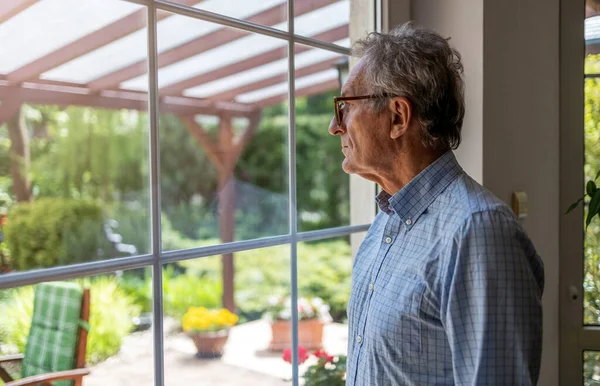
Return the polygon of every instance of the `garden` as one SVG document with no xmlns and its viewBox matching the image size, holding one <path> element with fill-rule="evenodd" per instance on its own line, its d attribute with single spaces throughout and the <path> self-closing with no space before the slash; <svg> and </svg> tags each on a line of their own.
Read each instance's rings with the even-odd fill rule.
<svg viewBox="0 0 600 386">
<path fill-rule="evenodd" d="M 88 108 L 23 105 L 21 115 L 28 137 L 29 159 L 18 172 L 11 168 L 12 146 L 9 124 L 0 127 L 0 274 L 150 253 L 148 149 L 148 118 L 146 114 L 127 110 L 105 110 Z M 218 175 L 208 156 L 176 116 L 164 115 L 160 120 L 162 245 L 164 252 L 219 244 Z M 234 224 L 236 241 L 288 233 L 287 128 L 287 106 L 282 103 L 264 109 L 258 129 L 237 162 L 233 178 L 236 194 Z M 306 231 L 349 224 L 349 179 L 339 168 L 342 156 L 337 140 L 328 134 L 332 93 L 297 99 L 297 139 L 299 230 Z M 90 288 L 91 298 L 90 329 L 87 348 L 87 362 L 91 367 L 117 355 L 127 337 L 151 327 L 152 297 L 152 273 L 149 267 L 74 280 Z M 285 299 L 290 293 L 290 247 L 283 245 L 235 253 L 235 325 L 240 326 L 257 321 L 276 319 L 273 298 Z M 327 307 L 327 322 L 344 323 L 349 292 L 352 261 L 348 236 L 329 240 L 299 243 L 298 248 L 298 284 L 300 296 Z M 220 255 L 163 265 L 163 316 L 175 322 L 177 331 L 183 332 L 185 315 L 194 309 L 218 310 L 223 307 L 223 267 Z M 0 291 L 0 354 L 23 352 L 33 309 L 33 286 Z M 198 117 L 210 136 L 216 136 L 218 124 L 213 117 Z M 233 121 L 238 130 L 248 123 Z M 27 190 L 19 192 L 23 180 Z"/>
</svg>

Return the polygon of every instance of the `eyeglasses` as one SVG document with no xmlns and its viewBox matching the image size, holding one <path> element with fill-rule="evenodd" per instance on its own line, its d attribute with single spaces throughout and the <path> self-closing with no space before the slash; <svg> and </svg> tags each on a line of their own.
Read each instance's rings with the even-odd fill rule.
<svg viewBox="0 0 600 386">
<path fill-rule="evenodd" d="M 339 128 L 341 125 L 343 116 L 342 116 L 345 105 L 345 101 L 355 100 L 374 99 L 385 98 L 390 97 L 386 94 L 382 95 L 374 95 L 358 96 L 338 97 L 334 97 L 335 116 L 337 125 Z"/>
</svg>

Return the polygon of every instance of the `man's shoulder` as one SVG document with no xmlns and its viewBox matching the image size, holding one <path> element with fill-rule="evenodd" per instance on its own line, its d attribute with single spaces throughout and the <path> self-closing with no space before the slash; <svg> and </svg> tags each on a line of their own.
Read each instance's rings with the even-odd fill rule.
<svg viewBox="0 0 600 386">
<path fill-rule="evenodd" d="M 516 219 L 512 211 L 506 203 L 501 200 L 491 192 L 465 173 L 457 177 L 440 196 L 436 202 L 438 209 L 446 211 L 454 217 L 463 220 L 458 222 L 467 221 L 475 216 L 479 216 L 483 213 L 491 213 L 509 219 Z"/>
</svg>

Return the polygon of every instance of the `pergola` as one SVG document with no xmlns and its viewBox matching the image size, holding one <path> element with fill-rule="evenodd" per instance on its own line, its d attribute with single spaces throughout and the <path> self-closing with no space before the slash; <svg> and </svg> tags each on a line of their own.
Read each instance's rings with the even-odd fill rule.
<svg viewBox="0 0 600 386">
<path fill-rule="evenodd" d="M 147 110 L 148 103 L 146 10 L 143 5 L 117 0 L 2 0 L 0 4 L 0 124 L 7 123 L 13 156 L 12 173 L 18 200 L 28 200 L 30 196 L 29 180 L 20 171 L 23 162 L 29 162 L 28 136 L 20 118 L 20 107 L 25 104 L 70 106 L 74 105 L 113 109 Z M 237 160 L 257 129 L 262 108 L 288 99 L 288 41 L 233 28 L 159 10 L 157 14 L 158 82 L 159 112 L 178 115 L 219 172 L 219 226 L 222 243 L 234 241 L 235 192 L 232 175 Z M 349 0 L 301 0 L 295 4 L 295 34 L 344 47 L 349 45 Z M 339 87 L 338 74 L 335 65 L 343 56 L 344 49 L 330 50 L 295 44 L 295 96 L 299 97 L 329 91 Z M 285 31 L 287 27 L 287 4 L 285 0 L 175 0 L 178 4 L 197 8 Z M 224 306 L 233 311 L 233 255 L 223 255 Z M 195 118 L 198 114 L 219 116 L 218 141 L 214 141 Z M 246 117 L 250 123 L 242 135 L 234 136 L 231 119 L 235 117 Z"/>
</svg>

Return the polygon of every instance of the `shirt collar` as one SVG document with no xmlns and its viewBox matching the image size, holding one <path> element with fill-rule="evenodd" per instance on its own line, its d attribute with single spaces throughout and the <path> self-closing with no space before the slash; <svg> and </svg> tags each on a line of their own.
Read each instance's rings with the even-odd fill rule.
<svg viewBox="0 0 600 386">
<path fill-rule="evenodd" d="M 448 151 L 443 155 L 431 164 L 415 177 L 405 186 L 392 196 L 385 191 L 381 191 L 377 197 L 377 202 L 381 210 L 390 215 L 395 213 L 400 217 L 401 221 L 410 225 L 415 223 L 419 217 L 454 179 L 463 171 L 452 151 Z"/>
</svg>

